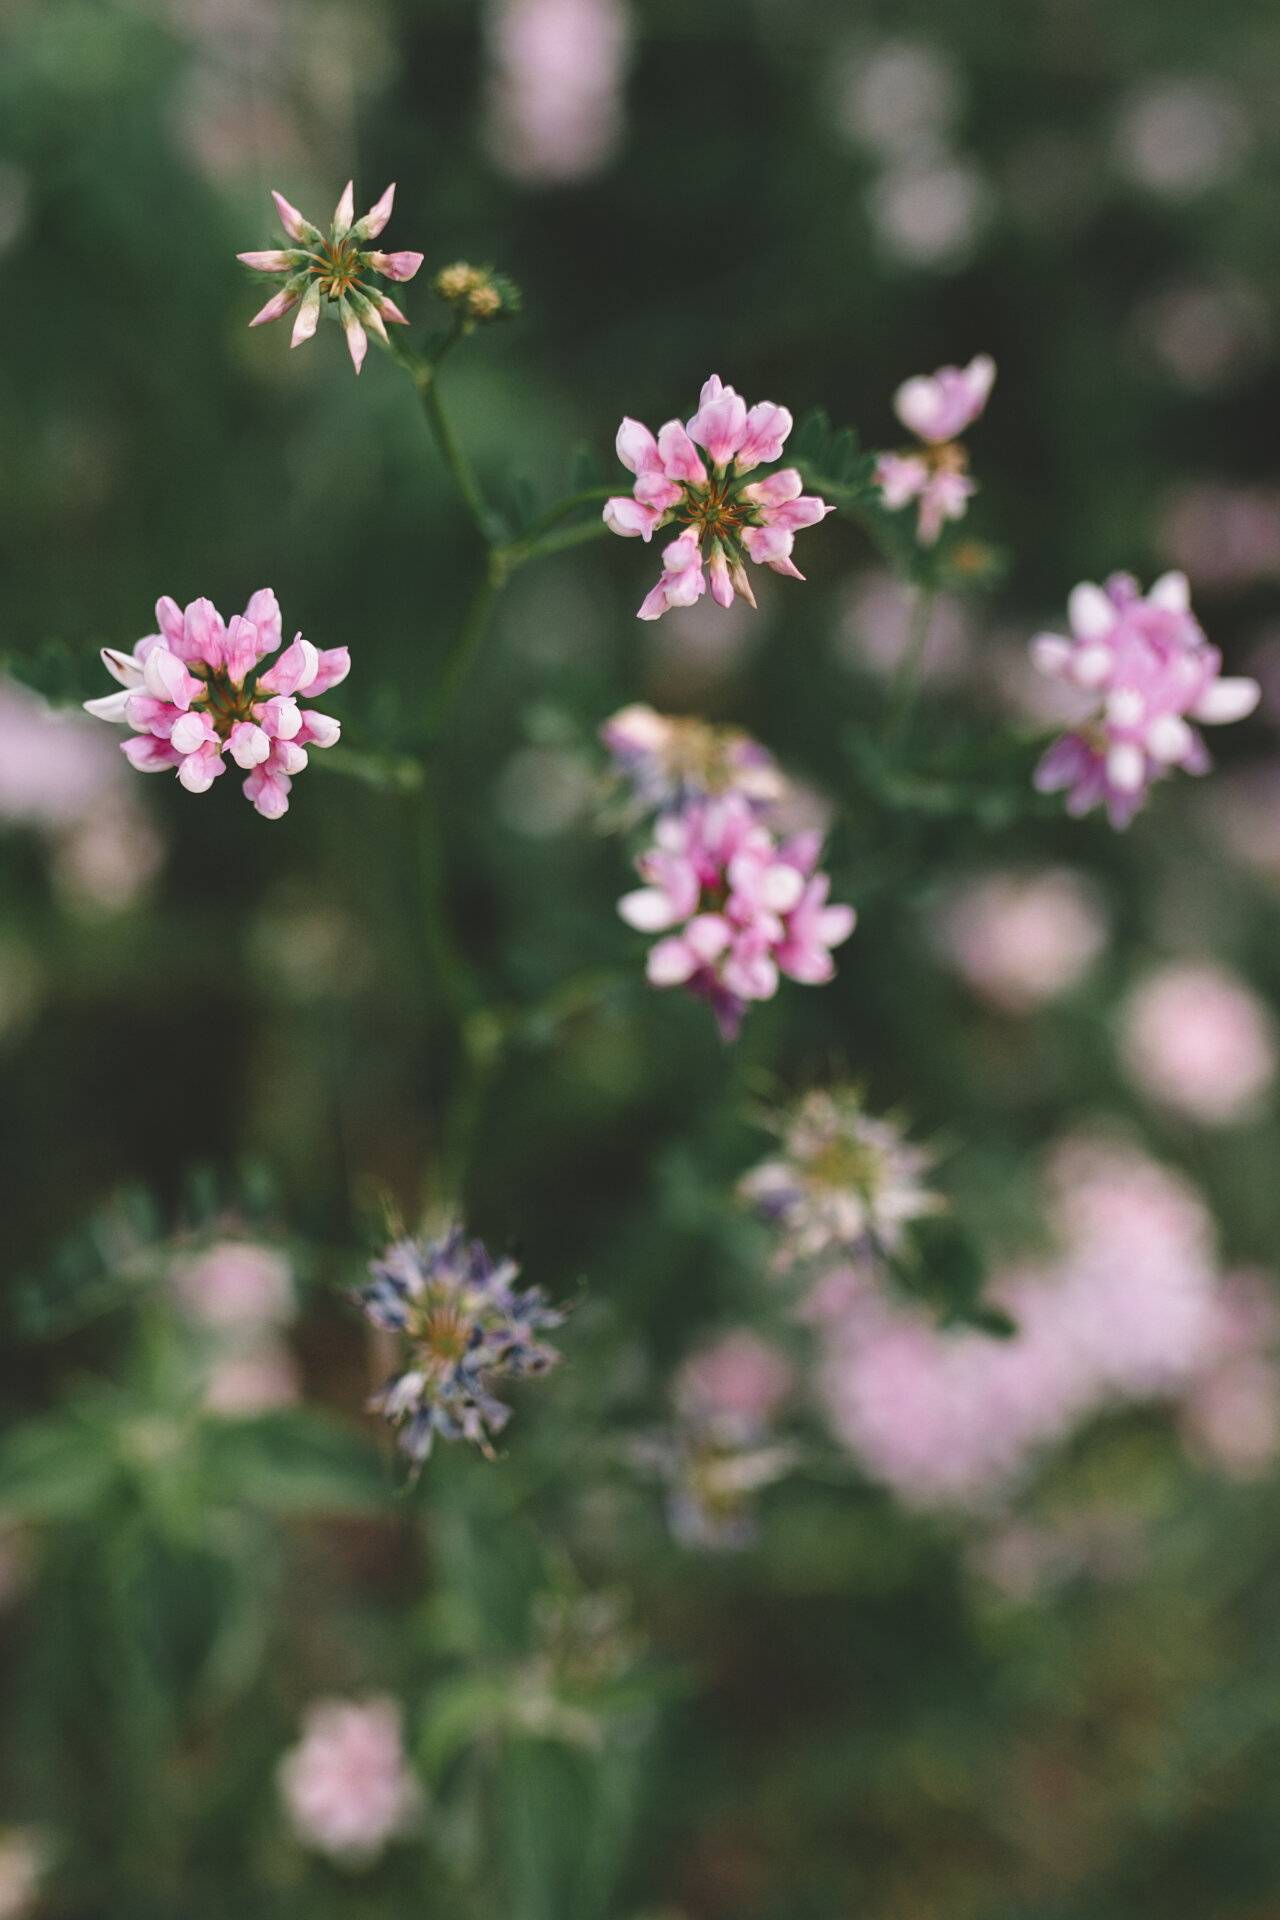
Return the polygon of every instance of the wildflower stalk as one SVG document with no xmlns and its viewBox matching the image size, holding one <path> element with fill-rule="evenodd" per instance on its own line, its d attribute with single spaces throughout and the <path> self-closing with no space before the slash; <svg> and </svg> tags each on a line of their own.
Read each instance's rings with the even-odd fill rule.
<svg viewBox="0 0 1280 1920">
<path fill-rule="evenodd" d="M 906 644 L 892 681 L 886 706 L 885 735 L 888 745 L 900 745 L 908 727 L 918 691 L 919 671 L 930 631 L 936 599 L 936 588 L 918 583 L 911 591 L 910 617 Z"/>
</svg>

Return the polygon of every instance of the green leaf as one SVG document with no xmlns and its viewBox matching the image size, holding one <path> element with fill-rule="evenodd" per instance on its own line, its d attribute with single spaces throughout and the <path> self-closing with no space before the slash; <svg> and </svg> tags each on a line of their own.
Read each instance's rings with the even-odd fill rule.
<svg viewBox="0 0 1280 1920">
<path fill-rule="evenodd" d="M 388 1507 L 393 1494 L 388 1466 L 368 1440 L 329 1419 L 303 1410 L 291 1410 L 218 1425 L 209 1433 L 209 1474 L 217 1496 L 231 1503 L 281 1515 L 360 1513 Z"/>
<path fill-rule="evenodd" d="M 7 1520 L 52 1521 L 82 1518 L 93 1510 L 117 1476 L 117 1461 L 102 1443 L 102 1434 L 74 1416 L 56 1415 L 27 1423 L 11 1432 L 0 1444 L 0 1518 Z"/>
</svg>

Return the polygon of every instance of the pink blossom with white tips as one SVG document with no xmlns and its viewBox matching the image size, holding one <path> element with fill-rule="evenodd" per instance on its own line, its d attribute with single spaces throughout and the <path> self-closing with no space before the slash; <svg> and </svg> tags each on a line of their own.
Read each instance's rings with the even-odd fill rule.
<svg viewBox="0 0 1280 1920">
<path fill-rule="evenodd" d="M 191 793 L 204 793 L 226 769 L 224 752 L 248 775 L 242 789 L 261 815 L 274 819 L 286 812 L 292 778 L 307 767 L 307 746 L 323 749 L 338 741 L 341 724 L 331 716 L 298 706 L 297 695 L 317 697 L 343 680 L 351 668 L 347 647 L 319 651 L 300 635 L 263 671 L 263 662 L 282 645 L 281 615 L 273 591 L 261 588 L 251 597 L 245 612 L 226 623 L 207 598 L 191 602 L 184 611 L 166 595 L 156 605 L 158 632 L 144 637 L 130 654 L 106 647 L 102 660 L 122 691 L 83 703 L 94 717 L 130 726 L 138 737 L 122 742 L 122 750 L 138 772 L 176 769 L 180 781 Z"/>
<path fill-rule="evenodd" d="M 989 355 L 978 355 L 966 368 L 944 367 L 931 376 L 917 376 L 901 384 L 893 400 L 898 417 L 922 442 L 921 449 L 881 454 L 873 476 L 888 510 L 897 511 L 918 500 L 917 538 L 924 547 L 936 544 L 946 523 L 961 519 L 977 486 L 967 473 L 967 454 L 956 438 L 982 414 L 996 375 L 995 364 Z"/>
<path fill-rule="evenodd" d="M 1069 597 L 1071 637 L 1043 633 L 1030 643 L 1033 662 L 1041 672 L 1097 699 L 1096 711 L 1081 725 L 1058 740 L 1043 757 L 1035 773 L 1035 786 L 1045 792 L 1067 789 L 1067 812 L 1078 817 L 1104 802 L 1113 827 L 1125 828 L 1144 802 L 1149 784 L 1178 767 L 1197 775 L 1207 771 L 1211 763 L 1201 738 L 1190 722 L 1225 724 L 1245 717 L 1256 707 L 1261 691 L 1255 680 L 1221 676 L 1221 653 L 1209 644 L 1191 612 L 1186 576 L 1175 572 L 1160 577 L 1144 598 L 1132 576 L 1116 573 L 1102 587 L 1084 582 Z"/>
<path fill-rule="evenodd" d="M 833 508 L 816 496 L 803 496 L 800 475 L 794 468 L 775 472 L 760 481 L 744 484 L 745 475 L 779 458 L 793 423 L 788 409 L 768 401 L 748 409 L 739 395 L 713 375 L 702 388 L 699 409 L 686 425 L 671 419 L 655 435 L 630 417 L 623 419 L 616 441 L 619 460 L 636 476 L 632 496 L 610 498 L 602 512 L 606 525 L 617 534 L 649 540 L 661 528 L 679 520 L 684 528 L 663 552 L 663 576 L 638 609 L 640 618 L 652 621 L 672 607 L 691 606 L 709 587 L 715 603 L 727 609 L 736 597 L 756 605 L 744 562 L 746 558 L 792 578 L 803 579 L 791 558 L 795 532 L 820 521 Z"/>
<path fill-rule="evenodd" d="M 763 825 L 748 799 L 732 791 L 715 798 L 690 800 L 678 811 L 661 815 L 655 825 L 655 844 L 635 862 L 645 885 L 619 901 L 620 916 L 638 931 L 664 935 L 650 951 L 646 975 L 654 987 L 682 986 L 710 1003 L 725 1039 L 735 1038 L 748 1002 L 772 998 L 782 973 L 805 984 L 822 984 L 834 975 L 830 951 L 850 936 L 856 919 L 852 907 L 827 904 L 828 877 L 814 872 L 820 848 L 819 834 L 801 834 L 779 843 Z"/>
<path fill-rule="evenodd" d="M 368 248 L 367 242 L 378 237 L 390 220 L 395 190 L 393 183 L 363 217 L 355 221 L 353 185 L 349 181 L 336 208 L 327 237 L 273 190 L 273 200 L 292 247 L 242 253 L 237 257 L 252 270 L 279 276 L 284 284 L 248 323 L 252 326 L 266 324 L 297 308 L 290 344 L 295 347 L 314 336 L 322 311 L 331 311 L 342 326 L 354 368 L 358 374 L 367 352 L 367 329 L 386 345 L 386 321 L 409 324 L 397 305 L 365 279 L 371 273 L 396 281 L 409 280 L 421 268 L 423 254 L 405 251 L 388 254 Z"/>
</svg>

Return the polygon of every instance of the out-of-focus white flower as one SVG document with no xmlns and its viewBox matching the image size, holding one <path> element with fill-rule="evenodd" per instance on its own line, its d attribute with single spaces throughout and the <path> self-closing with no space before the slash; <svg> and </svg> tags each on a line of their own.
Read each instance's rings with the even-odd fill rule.
<svg viewBox="0 0 1280 1920">
<path fill-rule="evenodd" d="M 957 158 L 946 157 L 931 161 L 895 165 L 879 176 L 868 189 L 867 206 L 875 235 L 886 253 L 908 266 L 943 270 L 961 266 L 976 244 L 987 214 L 990 196 L 986 179 L 975 165 Z"/>
<path fill-rule="evenodd" d="M 533 187 L 566 184 L 586 179 L 600 170 L 618 149 L 623 123 L 623 85 L 630 44 L 630 17 L 623 0 L 491 0 L 486 19 L 490 66 L 487 94 L 487 146 L 496 165 L 511 176 Z"/>
<path fill-rule="evenodd" d="M 1180 962 L 1152 974 L 1132 992 L 1122 1012 L 1120 1041 L 1122 1056 L 1132 1079 L 1149 1098 L 1209 1125 L 1227 1125 L 1251 1114 L 1275 1077 L 1277 1058 L 1273 1024 L 1265 1006 L 1242 980 L 1220 964 Z"/>
<path fill-rule="evenodd" d="M 172 1287 L 186 1314 L 206 1327 L 221 1332 L 254 1333 L 290 1322 L 296 1309 L 290 1262 L 281 1252 L 249 1242 L 227 1240 L 179 1263 L 172 1272 Z"/>
<path fill-rule="evenodd" d="M 1222 86 L 1207 80 L 1156 79 L 1138 89 L 1123 103 L 1116 124 L 1114 148 L 1118 168 L 1135 183 L 1169 199 L 1189 198 L 1218 184 L 1237 165 L 1248 137 L 1248 123 L 1238 100 Z"/>
<path fill-rule="evenodd" d="M 907 40 L 888 40 L 861 56 L 855 56 L 841 72 L 835 105 L 837 125 L 846 136 L 888 160 L 936 150 L 952 128 L 962 102 L 962 85 L 956 65 L 938 48 Z"/>
<path fill-rule="evenodd" d="M 333 1698 L 317 1700 L 306 1710 L 301 1741 L 280 1761 L 279 1786 L 289 1819 L 300 1841 L 348 1866 L 367 1865 L 411 1825 L 422 1804 L 422 1791 L 404 1757 L 399 1703 L 388 1696 L 374 1696 L 358 1702 Z"/>
<path fill-rule="evenodd" d="M 1085 877 L 1064 868 L 1032 873 L 994 872 L 971 882 L 953 894 L 938 919 L 936 932 L 947 960 L 973 990 L 1004 1012 L 1022 1013 L 1067 991 L 1081 979 L 1106 943 L 1107 927 L 1097 890 Z"/>
</svg>

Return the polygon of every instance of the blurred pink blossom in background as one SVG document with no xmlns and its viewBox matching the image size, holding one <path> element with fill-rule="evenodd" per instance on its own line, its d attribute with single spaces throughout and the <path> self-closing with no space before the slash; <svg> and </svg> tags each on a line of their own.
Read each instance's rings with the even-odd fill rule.
<svg viewBox="0 0 1280 1920">
<path fill-rule="evenodd" d="M 1274 1030 L 1268 1010 L 1242 979 L 1217 963 L 1174 964 L 1148 976 L 1129 996 L 1121 1016 L 1120 1049 L 1129 1076 L 1148 1097 L 1207 1125 L 1226 1125 L 1253 1114 L 1273 1080 L 1277 1064 Z"/>
<path fill-rule="evenodd" d="M 705 1418 L 723 1417 L 742 1424 L 744 1428 L 763 1428 L 791 1387 L 794 1370 L 780 1352 L 747 1329 L 737 1329 L 685 1361 L 676 1382 L 676 1396 L 678 1404 Z"/>
<path fill-rule="evenodd" d="M 487 90 L 487 143 L 492 160 L 502 171 L 532 187 L 568 184 L 589 178 L 606 164 L 619 145 L 623 122 L 623 85 L 630 44 L 630 17 L 623 0 L 491 0 L 487 21 L 490 67 Z"/>
<path fill-rule="evenodd" d="M 976 879 L 953 894 L 938 918 L 936 930 L 939 945 L 952 966 L 975 992 L 1005 1013 L 1023 1013 L 1066 992 L 1082 978 L 1107 942 L 1107 923 L 1096 887 L 1083 876 L 1067 869 L 1050 869 L 1035 873 L 997 872 Z"/>
<path fill-rule="evenodd" d="M 1049 1217 L 1062 1251 L 1043 1265 L 1007 1270 L 990 1291 L 1016 1322 L 1017 1334 L 1005 1341 L 976 1330 L 939 1328 L 926 1310 L 893 1299 L 852 1269 L 836 1269 L 815 1287 L 803 1312 L 818 1328 L 824 1354 L 818 1384 L 834 1430 L 867 1471 L 912 1505 L 988 1509 L 1013 1491 L 1045 1449 L 1062 1443 L 1078 1424 L 1110 1405 L 1153 1399 L 1180 1399 L 1219 1368 L 1272 1338 L 1266 1315 L 1242 1315 L 1239 1291 L 1220 1287 L 1213 1256 L 1211 1219 L 1199 1198 L 1182 1180 L 1132 1148 L 1095 1140 L 1072 1140 L 1057 1148 L 1049 1167 Z"/>
<path fill-rule="evenodd" d="M 175 1266 L 171 1285 L 186 1314 L 210 1329 L 226 1332 L 256 1331 L 292 1320 L 296 1306 L 289 1262 L 280 1252 L 252 1243 L 227 1240 Z"/>
<path fill-rule="evenodd" d="M 226 1419 L 248 1419 L 297 1402 L 301 1396 L 302 1384 L 296 1359 L 284 1342 L 274 1336 L 260 1337 L 242 1350 L 234 1348 L 216 1357 L 207 1371 L 203 1401 L 205 1412 Z"/>
<path fill-rule="evenodd" d="M 1280 578 L 1280 489 L 1209 482 L 1181 488 L 1169 497 L 1160 520 L 1159 537 L 1162 551 L 1171 563 L 1185 571 L 1198 588 L 1223 590 L 1245 586 L 1258 579 Z"/>
<path fill-rule="evenodd" d="M 411 1824 L 422 1802 L 421 1790 L 407 1764 L 403 1749 L 400 1707 L 389 1696 L 374 1696 L 358 1702 L 332 1698 L 317 1700 L 306 1710 L 301 1741 L 282 1758 L 279 1770 L 280 1791 L 293 1829 L 302 1843 L 349 1865 L 367 1864 Z"/>
</svg>

